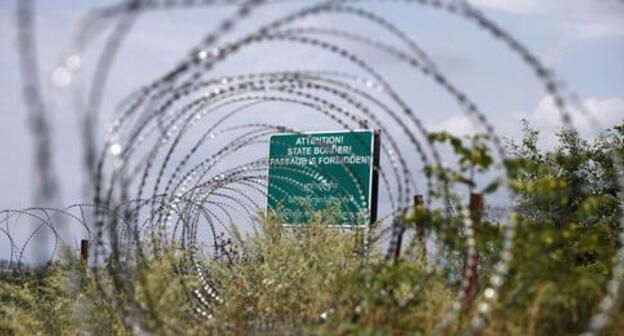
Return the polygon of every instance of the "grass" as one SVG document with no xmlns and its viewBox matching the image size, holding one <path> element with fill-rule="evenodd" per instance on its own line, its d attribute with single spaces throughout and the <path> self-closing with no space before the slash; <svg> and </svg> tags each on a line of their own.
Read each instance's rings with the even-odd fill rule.
<svg viewBox="0 0 624 336">
<path fill-rule="evenodd" d="M 273 334 L 406 335 L 429 335 L 450 308 L 459 287 L 448 273 L 427 273 L 421 248 L 417 243 L 404 254 L 400 263 L 386 262 L 377 245 L 364 258 L 361 253 L 362 241 L 357 231 L 343 231 L 316 226 L 286 229 L 267 220 L 262 225 L 259 234 L 242 237 L 244 244 L 233 258 L 198 259 L 209 279 L 224 300 L 223 304 L 214 306 L 213 319 L 198 318 L 193 312 L 192 291 L 200 287 L 197 277 L 185 271 L 189 255 L 169 245 L 159 256 L 152 255 L 143 263 L 135 262 L 128 272 L 120 274 L 123 291 L 114 291 L 115 283 L 107 265 L 97 268 L 98 282 L 95 273 L 68 254 L 61 262 L 53 263 L 39 272 L 17 278 L 6 275 L 0 283 L 0 335 L 126 335 L 144 332 L 162 335 L 204 335 L 208 333 L 224 335 Z M 502 296 L 483 335 L 552 335 L 576 334 L 584 329 L 602 292 L 602 283 L 596 278 L 582 274 L 568 283 L 527 279 L 512 282 L 502 289 Z M 606 331 L 605 335 L 617 335 L 624 327 L 624 315 L 621 309 Z M 450 335 L 459 334 L 467 325 L 468 319 L 461 318 L 451 324 L 446 333 Z"/>
</svg>

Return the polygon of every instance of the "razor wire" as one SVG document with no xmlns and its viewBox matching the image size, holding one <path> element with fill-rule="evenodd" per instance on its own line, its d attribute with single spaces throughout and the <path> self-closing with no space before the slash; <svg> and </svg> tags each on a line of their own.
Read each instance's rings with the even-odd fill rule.
<svg viewBox="0 0 624 336">
<path fill-rule="evenodd" d="M 375 168 L 380 175 L 380 188 L 390 204 L 377 222 L 381 230 L 369 239 L 386 244 L 388 257 L 398 247 L 397 237 L 406 230 L 404 218 L 412 209 L 411 195 L 424 192 L 427 207 L 444 209 L 444 213 L 461 221 L 467 264 L 477 256 L 475 224 L 467 207 L 452 200 L 452 187 L 447 179 L 438 179 L 422 173 L 427 166 L 446 167 L 439 146 L 430 139 L 421 117 L 361 49 L 374 50 L 404 69 L 403 77 L 427 80 L 446 94 L 480 131 L 488 135 L 498 163 L 507 159 L 502 141 L 483 110 L 439 68 L 424 47 L 382 15 L 366 8 L 371 1 L 299 1 L 305 6 L 257 28 L 251 33 L 226 41 L 227 36 L 253 16 L 257 9 L 292 2 L 251 0 L 161 1 L 135 0 L 93 10 L 85 16 L 74 39 L 64 51 L 51 77 L 53 86 L 42 90 L 36 68 L 24 64 L 37 64 L 32 28 L 32 2 L 21 2 L 18 11 L 19 43 L 29 111 L 35 125 L 38 175 L 42 207 L 0 211 L 2 233 L 9 246 L 11 262 L 18 265 L 26 261 L 25 252 L 34 239 L 44 231 L 54 239 L 53 259 L 60 245 L 68 245 L 56 228 L 65 225 L 82 227 L 93 242 L 93 264 L 112 263 L 119 271 L 113 273 L 116 293 L 101 290 L 113 303 L 121 293 L 131 301 L 126 323 L 134 326 L 142 313 L 157 317 L 157 312 L 143 309 L 132 297 L 133 286 L 128 275 L 130 255 L 137 255 L 137 261 L 158 253 L 161 246 L 144 246 L 145 237 L 157 236 L 165 242 L 179 242 L 190 257 L 180 271 L 194 274 L 201 284 L 198 288 L 189 288 L 190 310 L 200 319 L 214 319 L 225 300 L 207 270 L 196 259 L 217 258 L 223 234 L 227 234 L 230 243 L 242 249 L 241 229 L 257 233 L 256 214 L 271 195 L 267 194 L 269 161 L 257 147 L 266 146 L 269 135 L 284 132 L 307 136 L 308 125 L 284 125 L 278 116 L 266 115 L 262 108 L 283 105 L 306 111 L 341 130 L 352 131 L 365 127 L 381 130 L 381 165 Z M 96 137 L 103 101 L 115 59 L 139 16 L 175 8 L 191 9 L 200 6 L 232 6 L 236 12 L 222 19 L 215 30 L 207 34 L 178 64 L 154 81 L 129 94 L 109 115 L 114 117 L 102 146 Z M 50 158 L 50 137 L 46 113 L 60 95 L 73 95 L 81 125 L 84 168 L 90 178 L 91 202 L 56 209 L 44 204 L 57 194 L 57 182 Z M 535 75 L 559 110 L 563 127 L 573 130 L 571 110 L 580 110 L 594 129 L 601 129 L 589 110 L 520 40 L 465 1 L 420 0 L 391 0 L 382 2 L 411 10 L 421 5 L 461 19 L 503 45 Z M 471 321 L 464 333 L 477 334 L 486 325 L 512 262 L 516 221 L 512 218 L 502 222 L 502 247 L 488 284 L 475 300 L 477 309 L 473 311 L 465 304 L 472 267 L 465 267 L 454 302 L 433 333 L 440 334 L 465 314 Z M 307 48 L 350 64 L 356 70 L 340 72 L 324 69 L 309 69 L 303 64 L 294 69 L 212 76 L 226 62 L 240 54 L 253 54 L 253 47 L 281 45 Z M 622 232 L 605 294 L 585 334 L 598 334 L 621 303 L 624 273 L 624 236 Z M 307 19 L 336 14 L 375 27 L 396 38 L 394 43 L 343 28 L 306 24 Z M 97 56 L 93 76 L 83 73 L 87 50 L 108 28 L 112 31 L 104 43 L 104 50 Z M 335 176 L 307 167 L 291 171 L 323 183 L 333 182 L 340 185 Z M 36 224 L 31 233 L 22 238 L 14 232 L 20 220 Z M 619 189 L 624 187 L 622 160 L 614 155 Z M 362 185 L 345 164 L 342 168 L 363 197 Z M 431 274 L 443 269 L 437 249 L 432 256 Z M 333 312 L 330 306 L 320 317 L 304 316 L 294 320 L 324 320 Z M 450 221 L 444 220 L 436 238 L 443 242 Z M 300 190 L 306 190 L 297 180 L 284 178 L 280 181 Z M 438 186 L 443 192 L 438 203 L 431 201 Z M 202 241 L 212 240 L 212 254 L 202 246 Z M 267 121 L 238 121 L 257 118 L 263 112 Z M 499 176 L 509 186 L 510 171 Z M 457 212 L 450 215 L 445 209 L 451 207 Z M 279 190 L 284 197 L 291 197 L 286 190 Z M 268 316 L 260 324 L 272 324 Z"/>
</svg>

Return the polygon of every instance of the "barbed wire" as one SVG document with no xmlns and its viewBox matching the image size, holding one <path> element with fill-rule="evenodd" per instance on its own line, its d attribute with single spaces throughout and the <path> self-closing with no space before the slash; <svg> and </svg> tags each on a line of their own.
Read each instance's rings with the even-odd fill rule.
<svg viewBox="0 0 624 336">
<path fill-rule="evenodd" d="M 53 85 L 49 98 L 41 90 L 33 23 L 34 1 L 18 1 L 18 41 L 26 101 L 35 139 L 38 208 L 0 211 L 0 228 L 9 245 L 10 265 L 27 263 L 26 251 L 36 237 L 52 237 L 55 246 L 49 259 L 56 258 L 59 246 L 68 245 L 58 228 L 76 223 L 93 243 L 92 268 L 98 280 L 99 264 L 112 264 L 112 291 L 99 286 L 100 293 L 118 306 L 127 305 L 122 318 L 127 327 L 141 326 L 141 316 L 151 316 L 160 327 L 166 324 L 155 308 L 153 293 L 146 293 L 146 305 L 138 304 L 129 260 L 141 264 L 150 256 L 162 253 L 163 246 L 178 244 L 189 254 L 185 264 L 178 267 L 177 272 L 194 275 L 200 286 L 188 285 L 189 313 L 199 320 L 217 320 L 219 309 L 226 301 L 209 271 L 199 260 L 227 258 L 229 262 L 246 257 L 241 229 L 258 234 L 258 213 L 266 208 L 268 212 L 277 211 L 266 201 L 277 196 L 267 193 L 270 163 L 258 146 L 267 146 L 270 134 L 286 132 L 310 138 L 305 121 L 289 125 L 283 113 L 266 113 L 266 106 L 292 106 L 307 111 L 336 129 L 354 132 L 362 127 L 381 130 L 381 165 L 375 169 L 388 205 L 378 219 L 379 232 L 368 231 L 368 244 L 386 245 L 386 261 L 390 262 L 405 231 L 420 229 L 406 226 L 405 218 L 413 209 L 412 194 L 425 193 L 426 208 L 439 208 L 444 215 L 434 239 L 444 243 L 460 221 L 466 263 L 451 307 L 433 330 L 440 335 L 461 318 L 469 319 L 465 334 L 477 334 L 484 328 L 506 281 L 512 260 L 517 221 L 512 218 L 502 221 L 501 248 L 486 286 L 475 298 L 476 310 L 467 303 L 479 254 L 476 239 L 477 222 L 466 205 L 456 201 L 451 179 L 422 173 L 428 167 L 450 167 L 443 160 L 442 146 L 431 139 L 422 118 L 364 50 L 373 50 L 404 70 L 403 78 L 424 78 L 446 94 L 487 138 L 502 171 L 496 176 L 511 190 L 512 172 L 502 164 L 509 158 L 502 141 L 484 110 L 445 74 L 424 47 L 382 15 L 365 7 L 374 1 L 287 1 L 237 0 L 175 1 L 134 0 L 92 10 L 87 13 L 70 45 L 65 49 L 51 76 Z M 172 68 L 129 95 L 109 114 L 114 117 L 103 146 L 97 138 L 102 105 L 115 61 L 138 17 L 157 10 L 190 9 L 201 6 L 235 6 L 235 12 L 224 18 Z M 579 111 L 595 129 L 602 130 L 589 109 L 520 41 L 467 1 L 417 0 L 386 0 L 378 2 L 409 8 L 418 4 L 462 19 L 507 48 L 536 76 L 560 113 L 563 128 L 574 130 L 571 110 Z M 63 94 L 70 87 L 80 124 L 82 153 L 92 202 L 54 209 L 60 193 L 51 158 L 52 138 L 48 120 L 55 96 Z M 349 64 L 352 72 L 309 68 L 304 64 L 288 69 L 216 75 L 217 69 L 239 54 L 252 54 L 257 46 L 278 47 L 284 45 L 306 48 Z M 605 293 L 585 334 L 598 335 L 620 303 L 624 270 L 624 236 L 622 232 Z M 360 201 L 367 196 L 367 189 L 348 165 L 341 164 L 341 176 L 314 167 L 280 167 L 293 175 L 338 186 L 335 193 L 346 194 L 342 182 L 355 186 L 356 192 L 349 205 L 371 216 Z M 252 32 L 225 42 L 226 37 L 262 8 L 287 3 L 302 4 L 302 8 L 256 27 Z M 324 322 L 336 307 L 327 307 L 321 318 L 314 316 L 279 317 L 261 316 L 247 322 L 247 328 L 258 332 L 272 332 L 275 324 Z M 330 14 L 365 23 L 396 38 L 394 42 L 350 29 L 305 22 Z M 429 257 L 432 263 L 426 278 L 397 309 L 408 307 L 434 276 L 449 266 L 442 264 L 438 248 Z M 111 31 L 95 61 L 93 75 L 84 73 L 87 52 L 107 29 Z M 35 223 L 33 230 L 22 238 L 13 231 L 22 216 Z M 624 187 L 622 159 L 613 155 L 618 188 Z M 306 188 L 296 179 L 279 176 L 279 183 L 303 192 Z M 286 188 L 275 187 L 283 198 L 294 197 Z M 157 236 L 165 245 L 144 243 Z M 202 241 L 212 241 L 211 249 L 202 248 Z M 512 194 L 508 202 L 511 209 L 516 200 Z M 229 321 L 220 321 L 227 330 Z"/>
</svg>

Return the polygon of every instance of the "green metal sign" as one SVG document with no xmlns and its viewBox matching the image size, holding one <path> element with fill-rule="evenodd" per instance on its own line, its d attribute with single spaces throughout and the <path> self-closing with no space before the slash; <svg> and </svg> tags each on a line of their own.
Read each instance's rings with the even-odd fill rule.
<svg viewBox="0 0 624 336">
<path fill-rule="evenodd" d="M 377 172 L 379 140 L 378 133 L 371 130 L 320 132 L 302 134 L 296 133 L 275 134 L 270 137 L 268 181 L 268 209 L 280 215 L 285 224 L 308 224 L 314 215 L 326 213 L 332 215 L 332 224 L 343 226 L 358 226 L 367 225 L 376 219 L 377 205 L 377 187 L 378 181 Z"/>
</svg>

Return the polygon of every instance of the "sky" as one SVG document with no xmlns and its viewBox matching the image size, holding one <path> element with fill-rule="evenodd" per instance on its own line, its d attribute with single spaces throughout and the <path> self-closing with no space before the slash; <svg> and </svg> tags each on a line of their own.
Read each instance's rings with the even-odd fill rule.
<svg viewBox="0 0 624 336">
<path fill-rule="evenodd" d="M 624 120 L 624 2 L 616 0 L 471 0 L 489 17 L 515 36 L 556 73 L 562 84 L 576 93 L 604 128 Z M 500 135 L 515 138 L 520 137 L 520 120 L 525 119 L 541 131 L 543 146 L 552 146 L 560 120 L 552 101 L 526 66 L 504 46 L 465 20 L 416 5 L 371 2 L 360 5 L 388 19 L 416 40 L 449 78 L 479 105 Z M 163 74 L 185 56 L 206 32 L 211 31 L 223 16 L 233 11 L 233 7 L 219 7 L 149 12 L 140 17 L 118 55 L 105 96 L 99 131 L 103 133 L 114 114 L 114 107 L 129 93 Z M 33 195 L 33 149 L 20 89 L 21 82 L 15 45 L 15 0 L 0 0 L 0 100 L 0 209 L 31 207 Z M 444 130 L 460 135 L 474 132 L 469 119 L 429 82 L 419 78 L 406 78 L 387 57 L 372 51 L 364 51 L 375 66 L 383 70 L 394 86 L 431 130 Z M 56 62 L 76 32 L 80 20 L 89 8 L 117 3 L 113 1 L 56 0 L 37 2 L 37 37 L 42 73 L 49 84 Z M 78 126 L 69 92 L 60 92 L 54 96 L 55 106 L 51 113 L 55 167 L 63 187 L 61 204 L 69 204 L 81 201 L 84 178 L 81 168 Z M 220 70 L 224 73 L 244 73 L 260 69 L 307 68 L 343 70 L 345 65 L 334 58 L 313 51 L 265 48 L 232 60 Z M 238 36 L 310 2 L 289 2 L 283 5 L 271 5 L 257 11 L 235 31 L 232 37 Z M 357 28 L 364 33 L 370 28 L 357 21 L 346 21 L 334 15 L 311 20 L 310 25 Z M 571 111 L 581 134 L 591 136 L 597 133 L 581 116 L 580 111 Z M 97 42 L 83 61 L 89 67 L 101 43 Z M 281 114 L 287 121 L 296 122 L 298 116 Z"/>
</svg>

